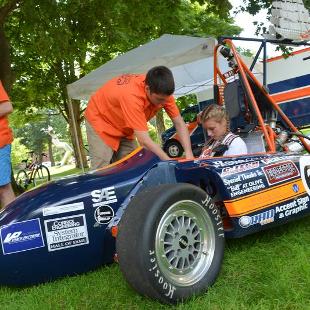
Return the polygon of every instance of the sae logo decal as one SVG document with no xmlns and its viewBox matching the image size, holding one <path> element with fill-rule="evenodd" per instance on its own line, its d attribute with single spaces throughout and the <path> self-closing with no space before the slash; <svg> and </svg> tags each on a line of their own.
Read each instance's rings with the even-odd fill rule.
<svg viewBox="0 0 310 310">
<path fill-rule="evenodd" d="M 310 156 L 304 156 L 300 158 L 300 163 L 299 161 L 300 166 L 301 178 L 304 186 L 309 196 L 310 196 Z"/>
<path fill-rule="evenodd" d="M 4 255 L 9 254 L 21 252 L 37 248 L 44 247 L 44 243 L 42 235 L 41 227 L 39 219 L 33 219 L 31 220 L 14 223 L 10 225 L 4 226 L 1 229 L 0 234 L 3 253 Z"/>
</svg>

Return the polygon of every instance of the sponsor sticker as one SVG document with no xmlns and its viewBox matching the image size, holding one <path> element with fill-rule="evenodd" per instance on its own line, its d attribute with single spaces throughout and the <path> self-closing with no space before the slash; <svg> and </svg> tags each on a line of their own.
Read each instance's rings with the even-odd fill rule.
<svg viewBox="0 0 310 310">
<path fill-rule="evenodd" d="M 108 187 L 96 190 L 93 190 L 91 193 L 93 205 L 93 207 L 97 207 L 106 205 L 114 203 L 118 201 L 116 195 L 114 186 L 110 186 L 112 187 Z"/>
<path fill-rule="evenodd" d="M 253 169 L 257 169 L 259 166 L 259 161 L 254 161 L 256 162 L 250 162 L 237 165 L 230 167 L 226 167 L 222 169 L 221 176 L 223 177 L 238 173 L 244 172 Z"/>
<path fill-rule="evenodd" d="M 48 251 L 62 250 L 68 248 L 89 244 L 89 241 L 85 214 L 81 214 L 72 216 L 53 219 L 48 220 L 44 221 L 47 243 L 48 247 Z"/>
<path fill-rule="evenodd" d="M 274 217 L 275 213 L 274 209 L 272 209 L 267 211 L 251 216 L 242 216 L 239 220 L 239 225 L 243 228 L 247 228 L 254 225 L 258 224 L 263 225 L 268 224 L 274 222 Z"/>
<path fill-rule="evenodd" d="M 47 216 L 65 213 L 77 211 L 84 210 L 84 203 L 82 202 L 78 202 L 76 203 L 68 204 L 64 205 L 60 205 L 56 206 L 43 208 L 43 216 Z"/>
<path fill-rule="evenodd" d="M 273 163 L 284 160 L 287 160 L 287 156 L 277 156 L 275 157 L 273 156 L 269 158 L 268 157 L 261 160 L 261 162 L 267 165 Z"/>
<path fill-rule="evenodd" d="M 294 184 L 292 187 L 293 191 L 296 193 L 298 193 L 299 189 L 299 188 L 298 184 Z"/>
<path fill-rule="evenodd" d="M 266 187 L 263 181 L 263 179 L 259 178 L 260 179 L 256 179 L 246 182 L 237 184 L 230 186 L 226 187 L 230 190 L 230 194 L 232 198 L 236 197 L 237 196 L 244 195 L 255 192 L 259 190 L 263 189 Z"/>
<path fill-rule="evenodd" d="M 101 206 L 96 209 L 94 213 L 94 216 L 97 223 L 102 224 L 109 224 L 113 218 L 114 216 L 114 211 L 110 206 L 106 205 L 105 206 Z"/>
<path fill-rule="evenodd" d="M 294 200 L 283 205 L 276 206 L 275 210 L 276 214 L 279 214 L 279 219 L 287 217 L 293 215 L 298 214 L 298 213 L 308 209 L 310 199 L 308 195 L 307 196 L 301 197 Z"/>
<path fill-rule="evenodd" d="M 38 248 L 45 246 L 42 234 L 41 227 L 39 219 L 34 219 L 15 223 L 5 226 L 3 226 L 0 233 L 1 237 L 2 250 L 4 255 L 26 251 Z"/>
<path fill-rule="evenodd" d="M 216 161 L 212 162 L 212 165 L 219 168 L 221 167 L 225 167 L 238 165 L 246 163 L 248 163 L 260 160 L 260 158 L 256 157 L 252 157 L 250 158 L 234 160 L 230 160 Z"/>
<path fill-rule="evenodd" d="M 262 168 L 267 179 L 269 185 L 271 185 L 279 183 L 293 178 L 299 176 L 299 172 L 294 162 L 290 161 L 284 161 L 282 162 L 266 166 Z"/>
</svg>

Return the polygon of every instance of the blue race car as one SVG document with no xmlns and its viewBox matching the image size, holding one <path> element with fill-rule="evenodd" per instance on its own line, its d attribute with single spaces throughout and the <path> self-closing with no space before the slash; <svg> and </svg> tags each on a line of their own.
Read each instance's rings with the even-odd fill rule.
<svg viewBox="0 0 310 310">
<path fill-rule="evenodd" d="M 118 261 L 125 278 L 131 286 L 141 294 L 166 303 L 174 303 L 185 300 L 191 296 L 204 292 L 215 282 L 222 264 L 225 238 L 237 238 L 279 225 L 309 215 L 310 205 L 310 145 L 308 137 L 297 129 L 242 62 L 230 40 L 225 40 L 225 47 L 220 44 L 217 49 L 226 54 L 232 65 L 232 72 L 220 75 L 225 85 L 224 98 L 217 96 L 218 105 L 224 100 L 231 119 L 236 120 L 236 129 L 248 146 L 249 154 L 232 157 L 216 157 L 199 160 L 176 160 L 162 161 L 147 149 L 140 148 L 126 158 L 104 169 L 77 176 L 70 177 L 44 185 L 21 195 L 0 213 L 0 235 L 2 251 L 0 255 L 0 281 L 2 285 L 19 286 L 30 285 L 92 270 L 102 265 Z M 241 84 L 244 92 L 241 100 L 230 101 L 232 94 L 240 89 Z M 239 118 L 248 121 L 246 126 L 237 125 Z M 281 117 L 281 122 L 275 121 L 274 115 Z M 224 76 L 237 78 L 232 82 Z"/>
</svg>

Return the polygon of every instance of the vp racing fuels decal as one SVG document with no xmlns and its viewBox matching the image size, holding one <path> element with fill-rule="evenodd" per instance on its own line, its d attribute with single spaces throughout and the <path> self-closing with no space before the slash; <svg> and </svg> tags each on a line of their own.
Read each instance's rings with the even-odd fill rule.
<svg viewBox="0 0 310 310">
<path fill-rule="evenodd" d="M 41 227 L 39 218 L 26 221 L 14 223 L 6 226 L 2 226 L 0 234 L 1 238 L 2 250 L 4 255 L 9 254 L 32 250 L 37 248 L 44 247 L 44 243 L 42 235 Z"/>
</svg>

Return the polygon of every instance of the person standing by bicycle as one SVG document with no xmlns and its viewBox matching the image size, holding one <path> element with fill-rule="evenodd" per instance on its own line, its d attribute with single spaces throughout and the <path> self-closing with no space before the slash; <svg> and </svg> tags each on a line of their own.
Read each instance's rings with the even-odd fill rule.
<svg viewBox="0 0 310 310">
<path fill-rule="evenodd" d="M 15 199 L 15 195 L 12 188 L 11 183 L 11 144 L 13 140 L 13 136 L 12 131 L 9 127 L 8 118 L 7 119 L 8 114 L 12 113 L 13 109 L 12 105 L 9 98 L 0 81 L 0 204 L 3 208 Z"/>
</svg>

